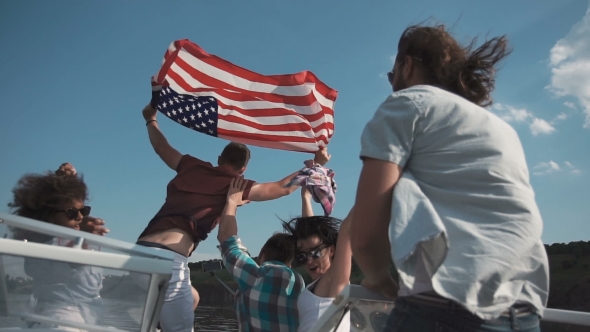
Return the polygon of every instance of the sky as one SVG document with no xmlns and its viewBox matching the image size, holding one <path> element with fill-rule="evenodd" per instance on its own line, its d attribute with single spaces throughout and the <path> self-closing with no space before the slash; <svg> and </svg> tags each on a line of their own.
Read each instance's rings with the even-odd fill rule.
<svg viewBox="0 0 590 332">
<path fill-rule="evenodd" d="M 381 102 L 392 92 L 385 75 L 392 67 L 399 37 L 406 26 L 430 19 L 447 25 L 460 42 L 507 34 L 514 51 L 503 63 L 497 77 L 491 110 L 515 127 L 524 148 L 537 201 L 544 220 L 543 242 L 548 243 L 590 240 L 590 54 L 590 2 L 577 0 L 467 1 L 302 1 L 283 2 L 262 0 L 249 2 L 195 1 L 0 1 L 0 58 L 2 117 L 0 124 L 0 211 L 7 212 L 12 189 L 21 175 L 56 169 L 62 162 L 70 162 L 83 174 L 90 191 L 91 214 L 104 219 L 111 231 L 107 236 L 133 243 L 165 200 L 166 185 L 175 175 L 152 150 L 141 111 L 150 98 L 150 77 L 158 70 L 164 53 L 171 41 L 188 38 L 209 52 L 260 74 L 288 74 L 310 69 L 325 83 L 340 92 L 335 107 L 335 133 L 328 147 L 333 159 L 327 165 L 335 171 L 338 188 L 334 217 L 345 217 L 353 203 L 362 162 L 359 158 L 361 132 Z M 301 214 L 301 200 L 298 192 L 275 201 L 248 204 L 238 210 L 239 234 L 251 253 L 257 253 L 271 233 L 282 230 L 279 222 Z M 258 182 L 276 181 L 301 168 L 309 154 L 251 147 L 252 157 L 245 176 Z M 196 133 L 160 116 L 159 125 L 171 144 L 180 151 L 214 163 L 227 141 Z M 215 229 L 193 254 L 190 261 L 219 258 Z M 314 205 L 316 213 L 321 213 L 320 205 Z"/>
</svg>

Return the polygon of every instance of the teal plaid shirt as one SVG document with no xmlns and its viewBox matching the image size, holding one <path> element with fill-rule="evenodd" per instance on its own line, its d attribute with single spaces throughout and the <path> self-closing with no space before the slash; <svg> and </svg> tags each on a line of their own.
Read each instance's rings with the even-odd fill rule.
<svg viewBox="0 0 590 332">
<path fill-rule="evenodd" d="M 259 266 L 250 256 L 238 237 L 232 236 L 220 245 L 220 249 L 225 267 L 232 275 L 238 284 L 238 290 L 236 294 L 236 308 L 240 330 L 244 332 L 262 331 L 275 332 L 296 332 L 299 325 L 299 316 L 297 306 L 297 300 L 304 287 L 304 281 L 300 275 L 282 263 L 276 261 L 266 262 Z"/>
</svg>

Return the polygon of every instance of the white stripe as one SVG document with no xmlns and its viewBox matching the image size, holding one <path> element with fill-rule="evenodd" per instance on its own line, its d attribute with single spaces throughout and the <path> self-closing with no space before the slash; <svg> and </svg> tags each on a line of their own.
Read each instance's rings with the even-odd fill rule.
<svg viewBox="0 0 590 332">
<path fill-rule="evenodd" d="M 321 105 L 331 108 L 333 107 L 334 102 L 328 99 L 316 90 L 315 83 L 305 83 L 300 85 L 290 86 L 283 86 L 257 82 L 254 82 L 232 74 L 209 64 L 197 58 L 184 49 L 181 49 L 177 56 L 197 70 L 209 76 L 235 87 L 249 91 L 271 93 L 286 96 L 305 96 L 313 92 L 314 96 Z"/>
<path fill-rule="evenodd" d="M 314 126 L 309 122 L 302 118 L 298 116 L 284 116 L 280 117 L 276 116 L 271 117 L 265 116 L 255 117 L 251 117 L 235 111 L 231 110 L 226 110 L 225 108 L 219 107 L 218 111 L 220 115 L 232 115 L 264 126 L 269 125 L 286 125 L 290 123 L 305 123 L 309 124 L 313 128 L 324 122 L 320 120 L 312 122 L 316 125 Z M 314 137 L 318 137 L 321 135 L 328 137 L 328 134 L 331 134 L 332 130 L 325 129 L 321 129 L 315 133 Z M 273 131 L 267 131 L 270 133 L 278 133 L 275 135 L 288 135 L 292 136 L 294 131 L 283 132 Z M 260 129 L 253 128 L 251 130 L 262 133 Z M 248 126 L 248 128 L 252 128 L 249 126 L 244 124 L 240 124 L 243 126 Z M 310 133 L 314 130 L 309 129 Z M 226 121 L 221 119 L 220 119 L 220 121 Z M 285 134 L 278 134 L 280 133 L 287 133 Z"/>
<path fill-rule="evenodd" d="M 300 106 L 278 103 L 267 101 L 245 101 L 247 102 L 237 101 L 225 97 L 212 92 L 189 92 L 184 89 L 170 77 L 166 75 L 166 79 L 172 89 L 181 94 L 187 94 L 197 96 L 213 96 L 219 99 L 223 104 L 230 105 L 246 110 L 268 109 L 277 108 L 283 108 L 292 110 L 297 113 L 305 115 L 313 115 L 321 112 L 321 108 L 317 102 L 309 106 Z M 183 80 L 193 88 L 211 88 L 191 76 L 174 63 L 170 68 L 183 79 Z M 325 120 L 327 122 L 333 123 L 334 119 L 331 114 L 324 114 Z"/>
<path fill-rule="evenodd" d="M 218 119 L 218 128 L 235 131 L 239 131 L 244 133 L 248 133 L 264 135 L 272 135 L 298 137 L 313 139 L 315 140 L 315 136 L 313 135 L 313 131 L 269 131 L 261 130 L 244 125 L 239 123 L 231 122 L 226 121 L 222 119 Z"/>
</svg>

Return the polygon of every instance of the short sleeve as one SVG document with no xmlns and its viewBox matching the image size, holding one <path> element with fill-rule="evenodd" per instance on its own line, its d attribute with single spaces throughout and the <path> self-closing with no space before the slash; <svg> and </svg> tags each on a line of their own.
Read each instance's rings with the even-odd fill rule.
<svg viewBox="0 0 590 332">
<path fill-rule="evenodd" d="M 188 154 L 186 154 L 182 156 L 180 161 L 176 169 L 177 173 L 179 173 L 188 168 L 195 165 L 209 167 L 213 167 L 210 163 L 203 161 Z"/>
<path fill-rule="evenodd" d="M 247 200 L 251 189 L 252 187 L 256 182 L 251 180 L 246 180 L 247 182 L 247 184 L 242 196 L 243 201 L 244 200 Z"/>
<path fill-rule="evenodd" d="M 393 94 L 384 101 L 364 128 L 361 138 L 361 151 L 360 155 L 361 159 L 365 157 L 391 162 L 403 167 L 409 158 L 411 153 L 417 122 L 420 117 L 420 112 L 413 102 L 408 97 Z"/>
</svg>

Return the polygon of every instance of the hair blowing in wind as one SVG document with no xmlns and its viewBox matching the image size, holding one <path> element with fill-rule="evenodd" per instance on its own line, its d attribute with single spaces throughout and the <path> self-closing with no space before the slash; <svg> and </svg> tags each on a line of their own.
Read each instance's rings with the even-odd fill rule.
<svg viewBox="0 0 590 332">
<path fill-rule="evenodd" d="M 486 41 L 480 46 L 476 48 L 477 38 L 473 38 L 466 46 L 460 45 L 450 34 L 442 24 L 432 27 L 415 25 L 407 28 L 402 35 L 398 44 L 398 54 L 397 59 L 403 61 L 406 55 L 418 59 L 415 63 L 424 75 L 428 83 L 456 94 L 474 103 L 484 107 L 492 104 L 491 94 L 495 85 L 495 77 L 498 63 L 511 53 L 506 36 L 496 37 Z"/>
</svg>

